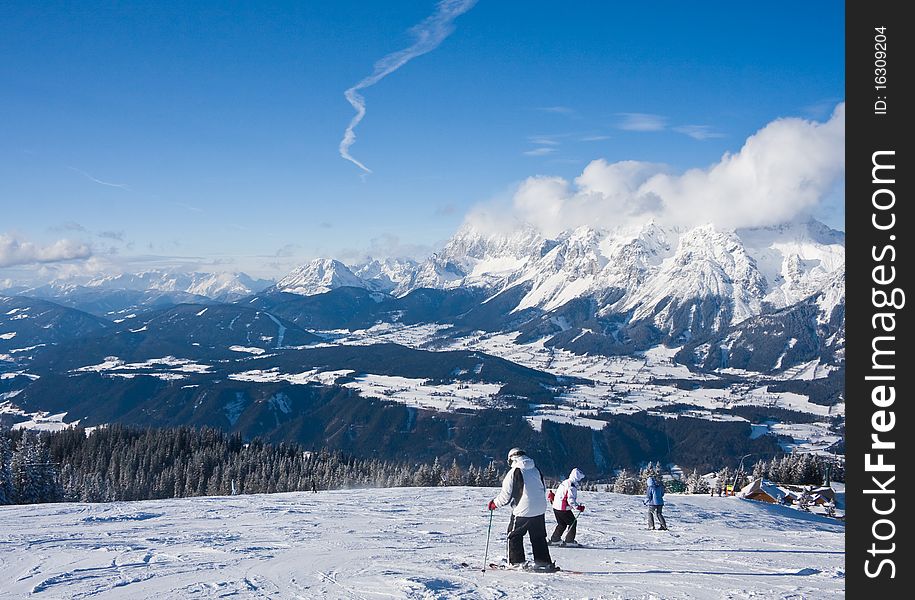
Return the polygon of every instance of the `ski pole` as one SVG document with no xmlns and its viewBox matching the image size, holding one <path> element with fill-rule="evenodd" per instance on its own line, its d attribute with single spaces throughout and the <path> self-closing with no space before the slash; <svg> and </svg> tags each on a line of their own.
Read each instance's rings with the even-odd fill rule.
<svg viewBox="0 0 915 600">
<path fill-rule="evenodd" d="M 574 519 L 577 524 L 578 519 L 579 520 L 583 513 L 583 511 L 578 511 L 577 514 L 573 513 Z"/>
<path fill-rule="evenodd" d="M 484 555 L 484 559 L 483 563 L 482 572 L 485 573 L 486 571 L 488 556 L 488 552 L 490 543 L 490 539 L 493 516 L 494 511 L 490 510 L 490 514 L 489 525 L 487 535 L 486 549 Z"/>
<path fill-rule="evenodd" d="M 579 521 L 583 511 L 579 511 L 576 515 L 573 511 L 573 526 L 577 526 L 578 521 Z"/>
</svg>

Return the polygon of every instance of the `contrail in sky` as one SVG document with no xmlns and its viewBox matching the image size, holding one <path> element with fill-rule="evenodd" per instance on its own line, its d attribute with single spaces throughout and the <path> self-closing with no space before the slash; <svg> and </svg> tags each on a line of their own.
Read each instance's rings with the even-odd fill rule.
<svg viewBox="0 0 915 600">
<path fill-rule="evenodd" d="M 478 0 L 442 0 L 437 4 L 436 12 L 409 30 L 416 40 L 411 46 L 384 56 L 375 63 L 373 73 L 346 90 L 344 96 L 357 112 L 346 129 L 339 145 L 339 152 L 341 157 L 353 163 L 367 174 L 373 172 L 349 153 L 350 148 L 356 140 L 355 129 L 366 114 L 365 100 L 360 91 L 372 86 L 414 58 L 430 52 L 439 46 L 454 30 L 453 22 L 457 17 L 471 9 Z"/>
<path fill-rule="evenodd" d="M 106 186 L 119 188 L 129 190 L 130 188 L 125 184 L 112 183 L 96 178 L 84 171 L 75 167 L 69 166 L 69 169 L 82 175 L 88 179 L 98 184 Z"/>
</svg>

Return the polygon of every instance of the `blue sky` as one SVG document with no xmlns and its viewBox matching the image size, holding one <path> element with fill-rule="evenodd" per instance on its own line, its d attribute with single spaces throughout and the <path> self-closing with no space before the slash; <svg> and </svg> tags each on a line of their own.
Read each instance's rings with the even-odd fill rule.
<svg viewBox="0 0 915 600">
<path fill-rule="evenodd" d="M 437 2 L 336 2 L 182 3 L 4 2 L 0 10 L 0 248 L 17 244 L 19 259 L 6 258 L 7 274 L 33 268 L 28 257 L 38 256 L 46 268 L 141 268 L 145 265 L 184 264 L 190 268 L 240 270 L 273 276 L 311 257 L 326 255 L 352 259 L 363 253 L 424 253 L 450 236 L 473 206 L 509 196 L 529 176 L 546 175 L 572 180 L 594 159 L 662 162 L 672 171 L 709 167 L 727 152 L 738 152 L 748 137 L 780 116 L 826 121 L 844 98 L 844 6 L 833 2 L 741 4 L 664 2 L 644 3 L 483 0 L 453 20 L 453 30 L 438 46 L 361 91 L 367 107 L 349 152 L 373 171 L 369 175 L 339 155 L 339 143 L 354 111 L 343 92 L 371 74 L 376 61 L 415 42 L 409 30 L 436 12 Z M 833 226 L 843 228 L 842 192 L 834 189 L 812 211 Z M 54 261 L 54 248 L 73 248 L 72 256 L 94 256 L 96 261 Z"/>
</svg>

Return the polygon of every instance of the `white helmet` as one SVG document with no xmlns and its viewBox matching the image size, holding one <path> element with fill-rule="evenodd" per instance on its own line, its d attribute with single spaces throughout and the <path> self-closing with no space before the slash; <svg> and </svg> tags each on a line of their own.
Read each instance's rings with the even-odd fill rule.
<svg viewBox="0 0 915 600">
<path fill-rule="evenodd" d="M 510 465 L 512 463 L 513 459 L 521 456 L 525 456 L 526 454 L 524 450 L 518 447 L 513 447 L 508 453 L 507 460 Z"/>
</svg>

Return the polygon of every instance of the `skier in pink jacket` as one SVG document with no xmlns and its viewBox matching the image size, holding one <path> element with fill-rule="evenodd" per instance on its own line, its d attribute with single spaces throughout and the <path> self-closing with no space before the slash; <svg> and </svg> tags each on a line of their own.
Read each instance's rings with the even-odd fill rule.
<svg viewBox="0 0 915 600">
<path fill-rule="evenodd" d="M 578 510 L 580 514 L 585 508 L 583 504 L 579 504 L 577 496 L 578 484 L 585 478 L 585 474 L 577 468 L 573 468 L 568 478 L 560 483 L 550 499 L 557 524 L 548 543 L 553 544 L 559 543 L 564 546 L 579 546 L 575 539 L 577 532 L 577 516 L 573 513 L 573 509 Z M 568 526 L 568 531 L 563 542 L 562 536 Z"/>
</svg>

